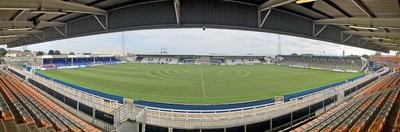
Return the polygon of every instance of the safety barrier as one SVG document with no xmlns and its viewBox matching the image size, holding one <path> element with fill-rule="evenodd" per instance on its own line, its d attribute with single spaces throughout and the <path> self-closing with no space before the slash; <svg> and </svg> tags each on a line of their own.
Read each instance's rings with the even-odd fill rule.
<svg viewBox="0 0 400 132">
<path fill-rule="evenodd" d="M 102 97 L 107 101 L 109 99 L 119 101 L 117 102 L 123 104 L 124 102 L 124 97 L 110 94 L 105 93 L 94 90 L 93 90 L 80 86 L 70 83 L 62 81 L 57 79 L 53 79 L 53 81 L 54 81 L 61 84 L 65 85 L 78 90 L 89 93 L 95 95 Z"/>
<path fill-rule="evenodd" d="M 83 92 L 85 92 L 102 97 L 103 97 L 105 101 L 115 100 L 119 102 L 117 103 L 123 104 L 124 102 L 124 97 L 110 94 L 105 93 L 93 90 L 80 86 L 70 83 L 62 81 L 57 79 L 52 79 L 51 77 L 38 73 L 34 73 L 37 75 L 41 77 L 49 80 L 53 80 L 53 81 L 69 87 L 79 90 Z"/>
<path fill-rule="evenodd" d="M 214 105 L 191 105 L 175 104 L 161 103 L 138 100 L 136 100 L 135 99 L 134 104 L 152 107 L 158 108 L 171 109 L 191 110 L 217 110 L 226 109 L 243 108 L 255 106 L 258 106 L 266 104 L 271 104 L 275 102 L 275 100 L 273 99 L 265 99 L 267 100 L 262 100 L 249 102 L 243 103 L 226 104 Z"/>
</svg>

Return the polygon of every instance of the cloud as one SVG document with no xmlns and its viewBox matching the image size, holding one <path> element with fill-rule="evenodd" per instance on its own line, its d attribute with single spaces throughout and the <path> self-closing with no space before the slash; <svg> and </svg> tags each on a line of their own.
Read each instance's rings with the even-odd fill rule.
<svg viewBox="0 0 400 132">
<path fill-rule="evenodd" d="M 186 54 L 203 54 L 216 53 L 239 54 L 245 54 L 249 53 L 258 54 L 278 54 L 279 50 L 278 35 L 270 33 L 257 32 L 237 30 L 211 29 L 204 31 L 200 28 L 191 28 L 187 29 L 168 29 L 146 30 L 132 31 L 124 32 L 125 36 L 125 46 L 127 52 L 142 53 L 151 53 L 160 52 L 161 47 L 166 47 L 169 53 Z M 64 51 L 83 52 L 90 52 L 99 48 L 115 48 L 122 47 L 123 40 L 121 31 L 116 33 L 112 33 L 74 38 L 62 40 L 47 42 L 28 46 L 28 49 L 38 51 L 47 51 L 51 49 L 56 49 Z M 325 55 L 342 55 L 342 50 L 346 50 L 346 54 L 355 54 L 359 55 L 364 54 L 371 54 L 373 51 L 357 48 L 321 41 L 291 36 L 281 35 L 281 48 L 283 54 L 287 54 L 296 53 L 300 54 L 305 53 L 311 53 L 319 55 L 325 53 Z"/>
</svg>

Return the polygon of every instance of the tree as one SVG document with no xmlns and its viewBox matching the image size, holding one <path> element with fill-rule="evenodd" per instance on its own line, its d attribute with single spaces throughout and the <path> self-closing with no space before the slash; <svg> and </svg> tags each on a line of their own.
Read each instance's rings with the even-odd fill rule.
<svg viewBox="0 0 400 132">
<path fill-rule="evenodd" d="M 32 51 L 28 50 L 24 50 L 25 53 L 30 53 Z"/>
<path fill-rule="evenodd" d="M 85 55 L 91 55 L 91 53 L 82 53 Z"/>
<path fill-rule="evenodd" d="M 7 54 L 7 50 L 3 48 L 0 48 L 0 57 L 3 57 Z"/>
<path fill-rule="evenodd" d="M 363 54 L 362 57 L 368 59 L 369 59 L 369 56 L 367 54 Z"/>
<path fill-rule="evenodd" d="M 44 55 L 44 52 L 42 51 L 38 51 L 36 54 L 36 56 L 40 56 Z"/>
<path fill-rule="evenodd" d="M 291 56 L 298 56 L 298 54 L 294 53 L 292 53 Z"/>
<path fill-rule="evenodd" d="M 56 53 L 52 50 L 49 50 L 48 55 L 54 55 Z"/>
<path fill-rule="evenodd" d="M 61 55 L 60 51 L 59 50 L 55 50 L 54 55 Z"/>
<path fill-rule="evenodd" d="M 69 55 L 75 55 L 75 53 L 74 52 L 70 52 Z"/>
</svg>

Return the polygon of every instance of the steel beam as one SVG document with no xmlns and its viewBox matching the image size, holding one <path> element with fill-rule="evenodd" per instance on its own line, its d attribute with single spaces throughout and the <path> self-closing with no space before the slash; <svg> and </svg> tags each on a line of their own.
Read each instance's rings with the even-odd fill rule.
<svg viewBox="0 0 400 132">
<path fill-rule="evenodd" d="M 324 25 L 314 36 L 315 37 L 319 35 L 327 26 L 328 25 Z"/>
<path fill-rule="evenodd" d="M 42 2 L 40 2 L 36 0 L 4 0 L 0 1 L 0 10 L 35 10 L 54 11 L 71 12 L 76 13 L 95 14 L 100 15 L 104 15 L 108 12 L 107 11 L 99 8 L 93 7 L 88 6 L 80 4 L 58 0 L 46 0 Z"/>
<path fill-rule="evenodd" d="M 268 0 L 268 1 L 259 6 L 259 10 L 260 9 L 259 11 L 264 11 L 268 10 L 272 8 L 284 5 L 290 3 L 297 1 L 295 0 Z"/>
<path fill-rule="evenodd" d="M 341 42 L 343 43 L 345 42 L 352 37 L 354 35 L 351 35 L 349 36 L 345 39 Z"/>
<path fill-rule="evenodd" d="M 269 10 L 268 10 L 267 14 L 265 16 L 259 26 L 259 28 L 263 28 L 261 27 L 263 26 L 265 22 L 272 10 L 272 8 Z M 260 12 L 260 14 L 261 14 L 261 13 Z"/>
<path fill-rule="evenodd" d="M 175 13 L 177 24 L 178 28 L 180 24 L 180 4 L 179 0 L 174 0 L 174 5 Z"/>
<path fill-rule="evenodd" d="M 65 33 L 61 32 L 57 27 L 53 26 L 53 28 L 63 36 L 65 37 L 66 36 Z"/>
<path fill-rule="evenodd" d="M 98 22 L 102 27 L 104 30 L 107 30 L 107 28 L 100 20 L 97 16 L 98 15 L 94 14 L 93 15 Z M 106 19 L 106 21 L 107 21 L 107 20 Z"/>
<path fill-rule="evenodd" d="M 14 27 L 18 28 L 33 27 L 34 27 L 33 23 L 30 21 L 0 21 L 0 28 L 10 28 Z M 66 23 L 60 22 L 41 22 L 35 27 L 39 27 L 54 26 L 61 26 L 66 25 Z"/>
<path fill-rule="evenodd" d="M 390 32 L 392 33 L 382 32 L 377 32 L 361 31 L 343 31 L 344 34 L 351 34 L 360 36 L 375 37 L 390 38 L 394 38 L 392 39 L 396 38 L 400 39 L 400 33 L 394 33 Z"/>
<path fill-rule="evenodd" d="M 316 19 L 315 24 L 320 24 L 326 25 L 324 24 L 333 25 L 350 25 L 367 26 L 371 26 L 379 28 L 399 29 L 400 29 L 400 18 L 336 18 L 334 19 L 325 19 L 317 20 Z"/>
</svg>

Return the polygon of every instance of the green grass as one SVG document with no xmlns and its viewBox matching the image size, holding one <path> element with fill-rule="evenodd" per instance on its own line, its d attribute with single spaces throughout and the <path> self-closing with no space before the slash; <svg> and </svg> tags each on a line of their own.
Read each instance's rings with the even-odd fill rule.
<svg viewBox="0 0 400 132">
<path fill-rule="evenodd" d="M 117 65 L 103 66 L 87 68 L 41 71 L 38 72 L 58 79 L 103 92 L 123 96 L 127 98 L 151 101 L 175 103 L 194 104 L 211 104 L 241 102 L 246 101 L 265 99 L 305 90 L 348 79 L 359 75 L 362 73 L 343 73 L 327 71 L 314 70 L 294 68 L 272 65 L 257 65 L 235 66 L 181 65 L 132 64 L 119 64 Z"/>
</svg>

